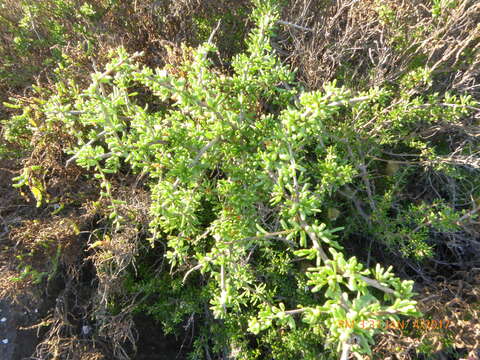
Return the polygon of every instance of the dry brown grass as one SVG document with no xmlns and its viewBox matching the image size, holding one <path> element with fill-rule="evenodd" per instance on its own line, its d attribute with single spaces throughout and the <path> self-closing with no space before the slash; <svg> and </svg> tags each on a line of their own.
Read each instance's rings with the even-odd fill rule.
<svg viewBox="0 0 480 360">
<path fill-rule="evenodd" d="M 127 203 L 118 209 L 125 219 L 124 227 L 119 231 L 112 230 L 103 222 L 94 221 L 108 215 L 107 205 L 109 201 L 89 202 L 82 208 L 73 210 L 61 216 L 48 217 L 42 220 L 28 220 L 10 231 L 10 242 L 15 245 L 2 254 L 2 263 L 7 277 L 2 278 L 1 296 L 20 301 L 27 307 L 39 307 L 45 293 L 34 284 L 31 277 L 27 277 L 21 281 L 11 282 L 11 278 L 19 276 L 18 262 L 10 260 L 14 254 L 28 254 L 28 264 L 37 271 L 47 273 L 52 276 L 48 283 L 53 282 L 56 293 L 48 294 L 56 300 L 51 308 L 40 321 L 30 327 L 40 330 L 47 330 L 37 348 L 36 357 L 40 359 L 62 358 L 77 359 L 85 359 L 89 356 L 100 359 L 100 354 L 107 354 L 116 359 L 129 359 L 137 340 L 132 314 L 135 303 L 135 294 L 128 294 L 122 283 L 127 270 L 132 267 L 139 248 L 139 244 L 148 223 L 149 198 L 146 192 L 133 186 L 117 184 L 115 195 Z M 54 269 L 53 263 L 56 255 L 59 249 L 58 268 Z M 111 300 L 115 300 L 117 310 L 112 311 Z M 84 333 L 83 326 L 89 326 L 89 334 Z"/>
<path fill-rule="evenodd" d="M 339 79 L 356 88 L 367 88 L 387 82 L 392 82 L 417 65 L 428 65 L 436 75 L 435 90 L 453 89 L 458 91 L 479 94 L 480 56 L 479 50 L 480 32 L 478 25 L 480 18 L 480 4 L 472 0 L 461 0 L 453 9 L 446 9 L 442 18 L 434 18 L 426 2 L 414 0 L 396 1 L 381 1 L 369 0 L 365 1 L 347 0 L 332 2 L 320 2 L 308 0 L 298 0 L 285 10 L 283 19 L 311 30 L 301 30 L 291 26 L 285 26 L 279 41 L 281 46 L 286 50 L 285 58 L 299 69 L 300 77 L 310 88 L 317 89 L 326 81 Z"/>
<path fill-rule="evenodd" d="M 86 259 L 92 262 L 95 268 L 97 285 L 96 292 L 92 299 L 93 308 L 92 312 L 96 317 L 98 336 L 109 340 L 109 344 L 116 359 L 129 359 L 128 346 L 136 352 L 136 342 L 138 337 L 133 321 L 132 313 L 136 303 L 136 294 L 128 294 L 123 285 L 124 277 L 128 270 L 135 270 L 135 259 L 141 247 L 140 242 L 145 238 L 149 220 L 148 210 L 150 205 L 149 195 L 143 190 L 136 188 L 136 181 L 130 186 L 118 187 L 115 195 L 117 199 L 125 201 L 125 205 L 120 205 L 117 209 L 121 215 L 126 220 L 121 230 L 108 233 L 110 234 L 93 233 L 90 241 L 91 255 Z M 109 305 L 113 299 L 119 311 L 114 313 L 109 310 Z"/>
<path fill-rule="evenodd" d="M 85 359 L 89 356 L 100 359 L 100 352 L 113 355 L 115 359 L 129 359 L 127 352 L 134 347 L 136 336 L 131 315 L 134 297 L 126 295 L 121 283 L 128 266 L 131 266 L 137 253 L 141 234 L 148 225 L 148 197 L 133 179 L 129 184 L 117 183 L 115 195 L 126 201 L 126 205 L 120 206 L 119 211 L 127 221 L 120 232 L 113 231 L 101 220 L 108 216 L 107 201 L 94 202 L 98 196 L 93 184 L 86 183 L 78 168 L 72 166 L 65 168 L 61 137 L 51 141 L 39 138 L 34 150 L 29 158 L 25 160 L 24 167 L 40 166 L 45 170 L 39 178 L 49 193 L 48 199 L 52 203 L 62 203 L 66 206 L 58 215 L 52 215 L 53 208 L 49 205 L 37 209 L 27 188 L 23 199 L 11 185 L 11 178 L 19 173 L 12 162 L 5 162 L 2 172 L 8 175 L 2 178 L 2 206 L 0 214 L 3 221 L 2 248 L 0 263 L 3 275 L 0 284 L 0 297 L 9 299 L 29 309 L 52 306 L 39 323 L 30 326 L 46 332 L 37 348 L 36 356 L 41 359 L 58 358 Z M 121 311 L 113 315 L 110 308 L 112 298 L 121 306 Z M 82 324 L 90 324 L 92 333 L 88 336 L 82 333 Z M 34 272 L 22 278 L 22 270 L 27 264 Z M 34 282 L 35 274 L 44 273 L 40 286 Z M 102 236 L 103 244 L 91 247 L 102 233 L 110 236 Z M 55 299 L 53 306 L 45 303 L 44 296 Z M 97 319 L 94 324 L 89 322 L 93 315 Z"/>
<path fill-rule="evenodd" d="M 6 161 L 0 161 L 0 219 L 1 223 L 0 242 L 1 249 L 0 254 L 0 269 L 2 276 L 0 279 L 0 298 L 20 300 L 22 294 L 27 294 L 32 295 L 33 291 L 32 287 L 29 281 L 15 282 L 11 280 L 20 276 L 17 266 L 18 262 L 15 261 L 15 252 L 12 250 L 15 243 L 12 241 L 10 231 L 16 227 L 21 225 L 24 220 L 36 216 L 36 210 L 34 206 L 26 204 L 20 195 L 18 191 L 11 186 L 12 178 L 17 175 L 19 165 L 14 161 Z"/>
<path fill-rule="evenodd" d="M 375 358 L 387 359 L 412 360 L 422 358 L 418 351 L 421 344 L 428 345 L 431 349 L 434 357 L 441 360 L 451 359 L 452 349 L 447 348 L 447 344 L 458 353 L 466 354 L 469 360 L 476 360 L 480 358 L 480 323 L 479 319 L 480 311 L 480 269 L 476 268 L 469 272 L 457 272 L 449 278 L 440 278 L 435 282 L 423 288 L 417 296 L 419 303 L 419 309 L 424 315 L 418 320 L 426 324 L 425 320 L 429 319 L 446 322 L 448 325 L 437 328 L 429 327 L 419 328 L 412 334 L 399 330 L 391 330 L 383 332 L 377 338 L 377 343 L 374 349 Z M 415 319 L 410 319 L 410 330 L 415 329 L 412 324 Z"/>
</svg>

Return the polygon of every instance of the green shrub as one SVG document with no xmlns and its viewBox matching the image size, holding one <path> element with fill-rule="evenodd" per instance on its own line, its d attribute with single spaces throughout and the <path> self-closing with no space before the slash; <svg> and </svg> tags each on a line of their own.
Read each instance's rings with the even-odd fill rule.
<svg viewBox="0 0 480 360">
<path fill-rule="evenodd" d="M 432 250 L 427 242 L 429 226 L 451 230 L 460 217 L 444 202 L 415 205 L 396 196 L 412 174 L 412 167 L 401 168 L 396 161 L 383 159 L 384 150 L 404 148 L 435 167 L 448 170 L 418 130 L 439 120 L 454 123 L 468 113 L 471 98 L 434 94 L 420 95 L 421 85 L 429 81 L 429 70 L 417 69 L 406 75 L 398 86 L 353 95 L 349 90 L 328 82 L 321 91 L 307 92 L 295 80 L 295 74 L 277 58 L 270 44 L 278 17 L 275 0 L 256 0 L 252 17 L 257 27 L 248 36 L 247 51 L 232 60 L 232 74 L 225 74 L 213 68 L 211 56 L 217 49 L 210 40 L 192 52 L 192 59 L 174 72 L 141 66 L 121 48 L 103 73 L 93 73 L 90 87 L 80 94 L 70 95 L 64 86 L 42 106 L 49 124 L 62 123 L 68 133 L 76 137 L 78 146 L 69 150 L 71 162 L 94 171 L 105 197 L 109 198 L 112 222 L 119 231 L 124 220 L 118 208 L 122 203 L 113 197 L 111 179 L 131 171 L 147 176 L 152 198 L 150 232 L 150 245 L 166 247 L 164 255 L 171 268 L 159 272 L 140 267 L 138 275 L 131 274 L 125 285 L 156 300 L 144 303 L 141 309 L 156 317 L 171 331 L 191 317 L 200 321 L 191 358 L 210 358 L 215 353 L 238 359 L 272 358 L 295 359 L 334 358 L 338 352 L 369 354 L 374 334 L 381 328 L 364 328 L 369 321 L 399 320 L 401 315 L 417 315 L 411 281 L 402 281 L 380 265 L 368 269 L 354 257 L 345 257 L 339 224 L 345 227 L 345 235 L 359 230 L 416 257 L 428 256 Z M 373 180 L 373 175 L 386 163 L 387 167 L 381 180 Z M 351 216 L 338 216 L 349 208 L 356 209 Z M 153 94 L 146 105 L 141 94 Z M 352 188 L 362 188 L 359 195 Z"/>
</svg>

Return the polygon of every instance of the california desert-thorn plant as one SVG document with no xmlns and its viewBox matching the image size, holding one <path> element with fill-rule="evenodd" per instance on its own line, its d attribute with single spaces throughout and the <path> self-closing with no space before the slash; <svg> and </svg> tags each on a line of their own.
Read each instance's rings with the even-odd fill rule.
<svg viewBox="0 0 480 360">
<path fill-rule="evenodd" d="M 249 34 L 246 53 L 236 56 L 227 72 L 214 68 L 212 56 L 216 51 L 212 35 L 210 40 L 191 52 L 181 68 L 154 69 L 138 65 L 135 60 L 140 54 L 129 55 L 122 48 L 117 51 L 103 73 L 93 73 L 91 84 L 85 91 L 58 85 L 59 91 L 43 105 L 48 124 L 61 123 L 77 141 L 67 165 L 73 162 L 93 171 L 110 203 L 113 231 L 121 229 L 123 220 L 118 208 L 122 203 L 113 196 L 111 178 L 128 170 L 147 177 L 152 199 L 150 229 L 152 246 L 163 246 L 172 271 L 162 275 L 164 291 L 182 288 L 199 295 L 178 299 L 173 311 L 159 314 L 159 318 L 181 322 L 189 315 L 203 320 L 192 354 L 193 358 L 211 358 L 213 353 L 239 359 L 270 358 L 328 358 L 350 354 L 369 354 L 376 328 L 361 327 L 362 321 L 398 319 L 403 315 L 417 315 L 411 281 L 402 281 L 380 265 L 368 269 L 354 257 L 346 257 L 337 236 L 343 229 L 332 227 L 326 216 L 335 193 L 346 188 L 361 175 L 347 145 L 353 127 L 379 126 L 377 146 L 386 146 L 406 132 L 416 117 L 448 116 L 456 118 L 462 115 L 468 99 L 449 96 L 449 102 L 458 105 L 445 108 L 435 105 L 446 101 L 435 94 L 427 98 L 405 96 L 403 102 L 392 104 L 392 91 L 378 88 L 355 95 L 333 83 L 325 84 L 321 91 L 308 92 L 295 82 L 295 73 L 277 59 L 270 43 L 279 16 L 275 0 L 256 0 L 252 17 L 257 27 Z M 381 127 L 380 121 L 390 122 L 389 127 Z M 147 104 L 141 98 L 150 93 Z M 348 321 L 353 327 L 340 326 Z"/>
</svg>

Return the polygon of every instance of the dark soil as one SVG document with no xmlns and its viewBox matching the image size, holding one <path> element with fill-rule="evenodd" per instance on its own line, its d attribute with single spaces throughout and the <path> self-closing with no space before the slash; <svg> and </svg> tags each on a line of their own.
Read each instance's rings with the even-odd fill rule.
<svg viewBox="0 0 480 360">
<path fill-rule="evenodd" d="M 187 353 L 191 350 L 189 347 L 188 339 L 177 338 L 172 335 L 163 335 L 160 324 L 156 324 L 154 320 L 144 315 L 137 315 L 135 318 L 135 323 L 140 336 L 137 345 L 137 355 L 135 356 L 135 360 L 161 360 L 165 359 L 172 360 L 185 360 Z"/>
<path fill-rule="evenodd" d="M 5 300 L 0 300 L 0 328 L 0 359 L 5 360 L 19 360 L 30 357 L 33 353 L 37 344 L 39 343 L 40 339 L 37 335 L 36 329 L 28 329 L 28 325 L 38 320 L 38 309 L 23 308 L 18 305 L 14 305 Z M 27 326 L 27 330 L 22 328 Z"/>
</svg>

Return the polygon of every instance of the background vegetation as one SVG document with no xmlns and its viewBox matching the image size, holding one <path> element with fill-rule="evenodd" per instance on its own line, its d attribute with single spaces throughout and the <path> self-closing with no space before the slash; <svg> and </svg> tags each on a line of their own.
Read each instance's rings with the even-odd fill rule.
<svg viewBox="0 0 480 360">
<path fill-rule="evenodd" d="M 477 358 L 480 340 L 478 273 L 480 191 L 479 187 L 480 5 L 475 1 L 300 1 L 93 1 L 61 0 L 19 1 L 0 0 L 0 26 L 1 168 L 1 297 L 40 311 L 37 319 L 26 327 L 39 329 L 34 350 L 36 358 L 114 359 L 157 358 L 159 353 L 193 359 L 439 358 L 444 359 Z M 388 321 L 407 325 L 387 328 Z"/>
</svg>

